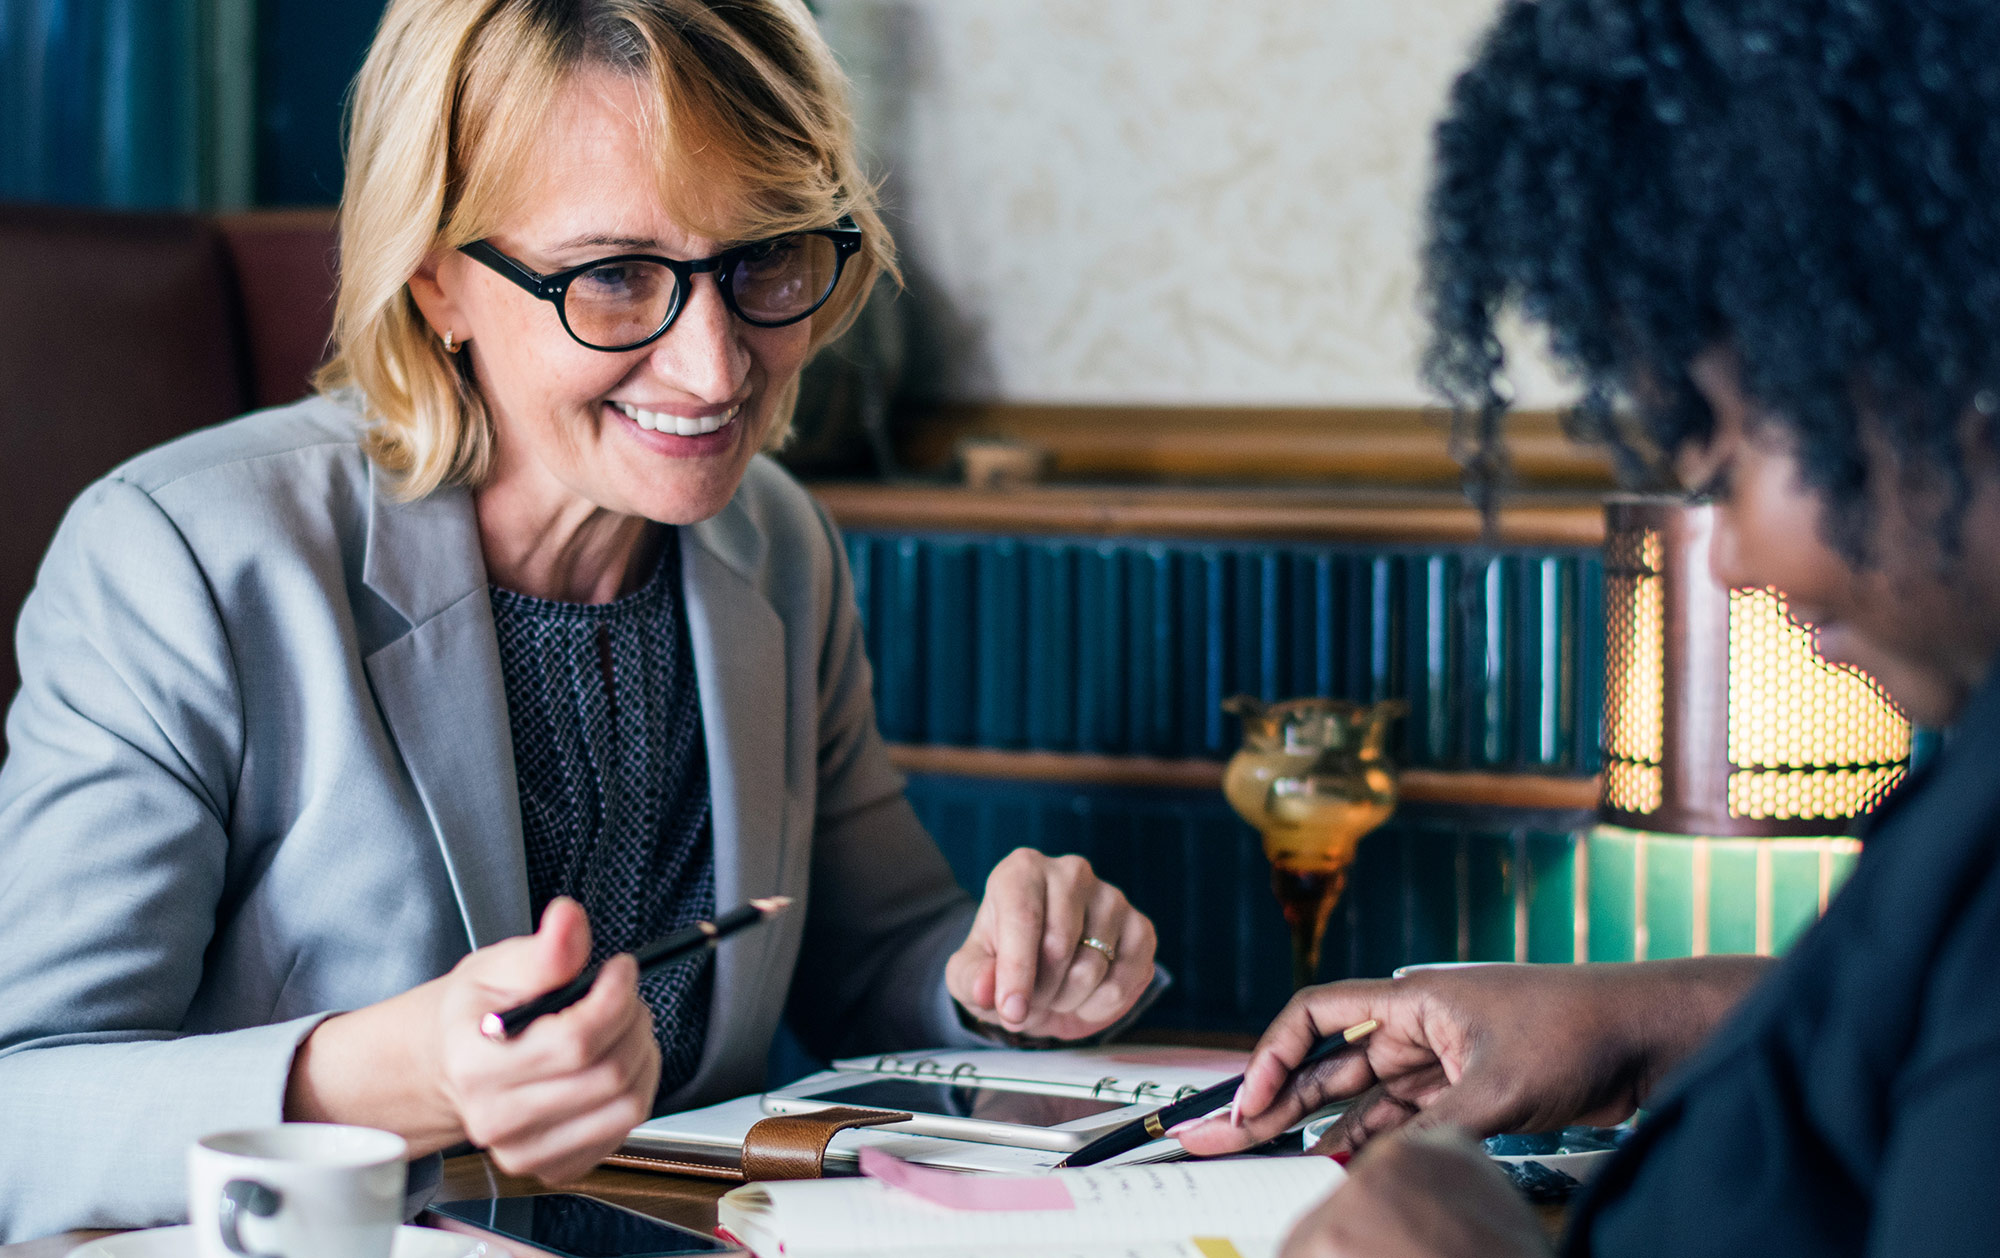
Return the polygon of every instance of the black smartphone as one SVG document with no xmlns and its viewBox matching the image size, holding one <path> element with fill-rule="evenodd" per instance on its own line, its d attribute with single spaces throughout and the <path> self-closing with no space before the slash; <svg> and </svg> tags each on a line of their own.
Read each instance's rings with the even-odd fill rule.
<svg viewBox="0 0 2000 1258">
<path fill-rule="evenodd" d="M 670 1258 L 681 1255 L 742 1252 L 727 1242 L 596 1199 L 571 1193 L 551 1193 L 505 1198 L 493 1198 L 431 1204 L 418 1222 L 499 1243 L 500 1258 L 539 1258 L 550 1253 L 569 1258 Z"/>
</svg>

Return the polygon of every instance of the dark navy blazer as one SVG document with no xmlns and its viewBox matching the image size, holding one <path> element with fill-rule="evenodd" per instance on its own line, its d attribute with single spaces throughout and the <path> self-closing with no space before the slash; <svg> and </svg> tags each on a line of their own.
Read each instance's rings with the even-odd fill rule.
<svg viewBox="0 0 2000 1258">
<path fill-rule="evenodd" d="M 1705 1048 L 1666 1084 L 1650 1117 L 1580 1205 L 1564 1250 L 1569 1255 L 1923 1255 L 1927 1258 L 2000 1251 L 2000 676 L 1978 691 L 1937 762 L 1872 818 L 1858 868 L 1827 913 Z"/>
</svg>

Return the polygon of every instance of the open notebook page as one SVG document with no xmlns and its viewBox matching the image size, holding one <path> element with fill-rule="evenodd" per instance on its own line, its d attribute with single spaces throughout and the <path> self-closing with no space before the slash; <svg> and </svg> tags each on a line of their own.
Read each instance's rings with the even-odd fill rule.
<svg viewBox="0 0 2000 1258">
<path fill-rule="evenodd" d="M 862 1246 L 874 1251 L 919 1250 L 936 1252 L 1062 1246 L 1102 1253 L 1104 1247 L 1222 1237 L 1276 1241 L 1302 1213 L 1344 1179 L 1346 1172 L 1329 1158 L 1297 1157 L 1060 1171 L 1041 1180 L 1061 1180 L 1073 1205 L 1065 1209 L 951 1210 L 870 1179 L 758 1183 L 730 1191 L 721 1202 L 722 1226 L 759 1253 L 804 1258 L 850 1252 Z"/>
</svg>

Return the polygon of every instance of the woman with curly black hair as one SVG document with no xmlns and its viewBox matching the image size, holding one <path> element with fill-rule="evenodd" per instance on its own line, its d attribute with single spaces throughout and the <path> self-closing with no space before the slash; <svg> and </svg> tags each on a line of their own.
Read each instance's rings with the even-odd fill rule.
<svg viewBox="0 0 2000 1258">
<path fill-rule="evenodd" d="M 1217 1119 L 1182 1133 L 1191 1150 L 1213 1154 L 1266 1137 L 1329 1099 L 1358 1096 L 1334 1143 L 1367 1148 L 1348 1184 L 1295 1231 L 1287 1253 L 1484 1255 L 1546 1252 L 1536 1222 L 1465 1137 L 1649 1115 L 1572 1218 L 1569 1254 L 1983 1254 L 2000 1238 L 2000 1005 L 1991 983 L 2000 955 L 2000 513 L 2000 5 L 1968 0 L 1508 0 L 1440 124 L 1426 281 L 1434 334 L 1427 374 L 1457 406 L 1481 492 L 1500 484 L 1506 360 L 1496 321 L 1510 309 L 1540 324 L 1583 388 L 1580 425 L 1636 462 L 1654 462 L 1718 505 L 1712 566 L 1726 585 L 1782 587 L 1827 656 L 1869 669 L 1917 721 L 1953 728 L 1942 756 L 1871 820 L 1861 865 L 1823 919 L 1782 962 L 1723 957 L 1621 966 L 1501 967 L 1303 991 L 1264 1036 L 1232 1121 Z M 1361 1052 L 1288 1077 L 1316 1036 L 1372 1017 L 1383 1023 Z"/>
</svg>

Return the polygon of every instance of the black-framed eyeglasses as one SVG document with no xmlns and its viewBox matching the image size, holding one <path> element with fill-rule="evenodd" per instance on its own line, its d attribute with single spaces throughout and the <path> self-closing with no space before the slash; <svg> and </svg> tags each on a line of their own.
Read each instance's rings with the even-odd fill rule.
<svg viewBox="0 0 2000 1258">
<path fill-rule="evenodd" d="M 861 249 L 862 233 L 847 219 L 838 224 L 735 246 L 709 258 L 689 260 L 642 254 L 613 255 L 543 276 L 481 239 L 459 249 L 537 297 L 555 305 L 566 331 L 584 347 L 618 353 L 645 346 L 665 334 L 685 306 L 695 274 L 712 273 L 728 310 L 748 324 L 768 328 L 788 326 L 811 316 L 831 297 L 848 260 Z"/>
</svg>

